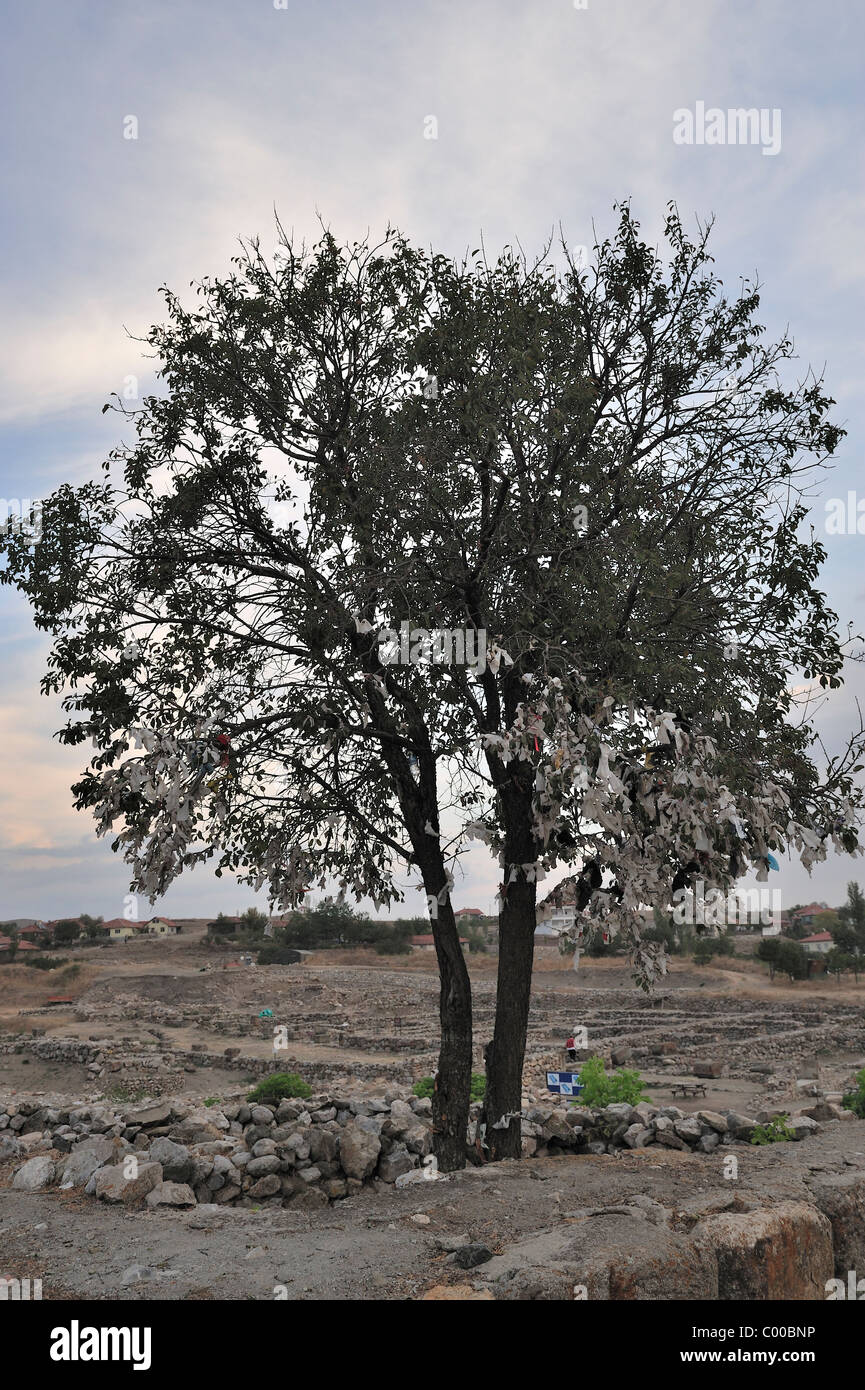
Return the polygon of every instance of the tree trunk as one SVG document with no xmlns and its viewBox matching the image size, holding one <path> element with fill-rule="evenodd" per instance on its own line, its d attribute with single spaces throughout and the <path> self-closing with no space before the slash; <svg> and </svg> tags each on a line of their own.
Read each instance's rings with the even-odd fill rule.
<svg viewBox="0 0 865 1390">
<path fill-rule="evenodd" d="M 437 1078 L 433 1098 L 433 1123 L 434 1151 L 440 1170 L 451 1171 L 465 1167 L 467 1130 L 469 1115 L 472 1057 L 472 1008 L 470 979 L 460 943 L 452 905 L 449 898 L 438 909 L 437 917 L 432 922 L 440 979 L 440 997 L 439 1004 L 441 1036 Z"/>
<path fill-rule="evenodd" d="M 489 1160 L 521 1157 L 521 1125 L 519 1115 L 522 1090 L 522 1078 L 531 992 L 536 910 L 536 884 L 521 877 L 507 886 L 500 916 L 498 975 L 494 1037 L 486 1052 L 485 1136 Z M 507 1114 L 513 1116 L 504 1128 L 495 1128 Z"/>
</svg>

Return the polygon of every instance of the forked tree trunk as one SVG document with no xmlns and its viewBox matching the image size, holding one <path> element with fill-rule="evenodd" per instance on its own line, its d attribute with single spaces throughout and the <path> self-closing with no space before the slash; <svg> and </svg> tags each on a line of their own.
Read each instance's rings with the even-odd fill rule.
<svg viewBox="0 0 865 1390">
<path fill-rule="evenodd" d="M 536 901 L 536 884 L 521 878 L 508 886 L 500 913 L 498 973 L 494 1037 L 487 1049 L 485 1109 L 487 1156 L 491 1160 L 521 1157 L 521 1124 L 519 1116 L 532 980 Z M 507 1115 L 512 1117 L 503 1128 L 495 1128 Z"/>
<path fill-rule="evenodd" d="M 467 1130 L 469 1115 L 472 1057 L 472 1007 L 470 979 L 460 943 L 452 905 L 449 899 L 438 908 L 433 928 L 440 978 L 440 997 L 439 1004 L 441 1035 L 438 1070 L 433 1098 L 433 1127 L 434 1153 L 441 1171 L 451 1171 L 465 1167 Z"/>
</svg>

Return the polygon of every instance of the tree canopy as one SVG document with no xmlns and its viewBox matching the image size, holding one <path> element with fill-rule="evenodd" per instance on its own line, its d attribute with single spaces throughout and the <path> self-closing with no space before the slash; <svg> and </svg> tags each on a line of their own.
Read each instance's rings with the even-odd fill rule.
<svg viewBox="0 0 865 1390">
<path fill-rule="evenodd" d="M 7 536 L 4 581 L 19 585 L 54 642 L 43 689 L 66 694 L 65 744 L 93 743 L 95 752 L 74 793 L 130 865 L 133 890 L 158 898 L 181 871 L 206 860 L 267 892 L 278 910 L 295 908 L 314 885 L 386 906 L 399 897 L 409 869 L 426 892 L 442 977 L 442 1053 L 433 1115 L 451 1166 L 461 1161 L 471 1070 L 471 992 L 449 897 L 459 857 L 474 840 L 486 843 L 501 862 L 499 986 L 494 1037 L 487 1053 L 486 1140 L 492 1157 L 517 1151 L 537 878 L 563 864 L 580 871 L 577 907 L 628 942 L 642 982 L 663 970 L 662 943 L 639 940 L 640 907 L 668 908 L 673 893 L 699 879 L 724 891 L 747 871 L 767 879 L 772 851 L 796 853 L 807 868 L 834 849 L 858 853 L 862 728 L 835 757 L 816 753 L 812 708 L 796 687 L 838 688 L 846 650 L 817 579 L 824 547 L 803 529 L 807 485 L 841 440 L 822 381 L 810 373 L 789 381 L 793 341 L 766 342 L 755 282 L 728 297 L 712 268 L 706 226 L 690 236 L 671 206 L 662 253 L 645 244 L 628 206 L 585 268 L 550 248 L 534 263 L 507 247 L 492 263 L 479 251 L 460 260 L 421 250 L 393 231 L 379 244 L 340 245 L 328 231 L 309 249 L 283 235 L 273 258 L 246 244 L 227 278 L 203 280 L 191 307 L 165 289 L 166 321 L 148 333 L 164 389 L 133 410 L 118 402 L 134 434 L 106 462 L 106 478 L 46 498 L 39 546 Z M 439 660 L 430 633 L 457 633 L 479 660 Z"/>
</svg>

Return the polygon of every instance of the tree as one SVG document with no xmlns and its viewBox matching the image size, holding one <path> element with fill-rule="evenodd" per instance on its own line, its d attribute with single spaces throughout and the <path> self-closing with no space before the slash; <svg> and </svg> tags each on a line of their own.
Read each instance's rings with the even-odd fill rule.
<svg viewBox="0 0 865 1390">
<path fill-rule="evenodd" d="M 65 919 L 58 922 L 53 930 L 53 938 L 55 943 L 59 945 L 68 944 L 79 939 L 81 932 L 81 924 L 73 919 Z"/>
<path fill-rule="evenodd" d="M 239 917 L 237 930 L 257 935 L 261 935 L 268 924 L 268 918 L 265 913 L 254 907 L 250 907 Z"/>
<path fill-rule="evenodd" d="M 865 896 L 856 881 L 850 881 L 847 885 L 847 903 L 837 910 L 835 922 L 827 924 L 836 947 L 847 957 L 849 963 L 847 968 L 853 970 L 857 984 L 860 972 L 865 968 Z"/>
<path fill-rule="evenodd" d="M 769 964 L 770 980 L 774 980 L 775 971 L 778 965 L 780 950 L 781 937 L 770 937 L 759 940 L 755 953 L 756 958 Z"/>
<path fill-rule="evenodd" d="M 841 974 L 858 968 L 854 957 L 833 946 L 825 956 L 827 973 L 835 975 L 839 983 Z M 858 970 L 856 977 L 858 983 Z"/>
<path fill-rule="evenodd" d="M 809 958 L 802 946 L 795 942 L 778 937 L 779 947 L 776 959 L 776 968 L 789 976 L 791 982 L 808 977 Z"/>
<path fill-rule="evenodd" d="M 278 933 L 279 940 L 285 944 L 306 949 L 315 949 L 341 947 L 356 944 L 370 944 L 381 936 L 386 929 L 380 924 L 371 922 L 367 915 L 356 911 L 344 903 L 322 902 L 316 908 L 306 912 L 293 913 L 284 927 Z"/>
<path fill-rule="evenodd" d="M 85 913 L 79 915 L 79 921 L 88 939 L 97 939 L 101 934 L 101 927 L 104 920 L 102 916 L 95 917 Z"/>
<path fill-rule="evenodd" d="M 491 264 L 478 251 L 460 262 L 416 249 L 394 232 L 379 246 L 340 247 L 329 232 L 310 250 L 284 236 L 272 261 L 256 242 L 243 247 L 228 278 L 202 282 L 192 308 L 166 289 L 167 322 L 148 333 L 165 389 L 126 414 L 136 434 L 107 460 L 105 481 L 61 489 L 44 503 L 41 543 L 6 536 L 4 581 L 22 589 L 54 644 L 43 689 L 67 692 L 63 743 L 97 745 L 74 796 L 130 864 L 134 889 L 155 900 L 183 869 L 207 861 L 268 892 L 278 910 L 292 909 L 315 884 L 387 906 L 402 894 L 396 876 L 409 867 L 427 896 L 440 974 L 441 1049 L 432 1111 L 440 1167 L 464 1164 L 472 1053 L 471 988 L 450 898 L 456 861 L 472 838 L 487 844 L 502 864 L 496 1016 L 486 1055 L 485 1133 L 488 1157 L 516 1156 L 539 875 L 563 865 L 578 869 L 577 910 L 629 948 L 644 987 L 664 968 L 661 944 L 640 942 L 641 906 L 668 908 L 674 894 L 698 880 L 724 891 L 748 870 L 766 879 L 769 852 L 794 851 L 808 867 L 832 849 L 857 852 L 859 733 L 823 768 L 811 758 L 814 732 L 799 673 L 823 688 L 839 686 L 845 651 L 817 580 L 824 548 L 801 532 L 805 487 L 841 439 L 820 379 L 785 382 L 792 342 L 765 343 L 753 283 L 728 300 L 712 271 L 705 227 L 692 240 L 671 207 L 661 254 L 648 247 L 627 206 L 588 270 L 549 250 L 534 264 L 508 249 Z"/>
</svg>

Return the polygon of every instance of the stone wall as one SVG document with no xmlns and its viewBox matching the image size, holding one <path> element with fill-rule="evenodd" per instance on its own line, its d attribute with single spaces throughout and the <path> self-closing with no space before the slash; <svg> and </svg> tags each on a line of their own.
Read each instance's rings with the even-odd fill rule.
<svg viewBox="0 0 865 1390">
<path fill-rule="evenodd" d="M 12 1185 L 23 1190 L 84 1188 L 86 1194 L 108 1202 L 184 1207 L 201 1203 L 322 1207 L 359 1191 L 365 1185 L 435 1181 L 430 1100 L 389 1092 L 379 1099 L 330 1094 L 269 1104 L 238 1100 L 207 1106 L 164 1098 L 143 1107 L 117 1108 L 107 1103 L 67 1107 L 50 1105 L 37 1098 L 11 1100 L 0 1108 L 0 1162 L 23 1160 L 14 1170 Z M 523 1154 L 528 1157 L 560 1152 L 599 1154 L 656 1147 L 708 1154 L 718 1147 L 750 1142 L 757 1123 L 770 1117 L 701 1111 L 689 1116 L 674 1106 L 616 1103 L 601 1109 L 537 1101 L 529 1096 L 522 1113 Z M 852 1120 L 852 1116 L 822 1102 L 822 1110 L 793 1115 L 789 1121 L 796 1141 L 818 1132 L 820 1120 Z M 484 1137 L 479 1106 L 473 1105 L 467 1140 L 467 1157 L 476 1163 Z"/>
</svg>

